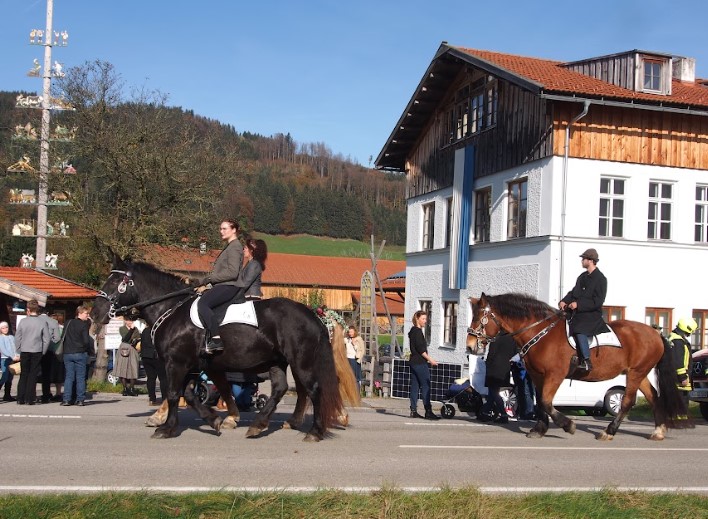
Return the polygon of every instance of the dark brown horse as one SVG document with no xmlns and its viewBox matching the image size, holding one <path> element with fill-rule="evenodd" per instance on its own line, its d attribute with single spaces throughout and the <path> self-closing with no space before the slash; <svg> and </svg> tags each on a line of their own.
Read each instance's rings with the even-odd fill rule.
<svg viewBox="0 0 708 519">
<path fill-rule="evenodd" d="M 248 430 L 247 436 L 255 437 L 267 428 L 271 416 L 287 389 L 286 368 L 290 367 L 303 403 L 308 397 L 313 407 L 313 423 L 304 440 L 319 441 L 325 437 L 330 426 L 338 422 L 345 413 L 342 394 L 357 395 L 353 377 L 349 377 L 350 391 L 340 391 L 339 384 L 347 381 L 338 379 L 333 352 L 326 327 L 307 306 L 285 298 L 273 298 L 254 303 L 259 327 L 236 323 L 222 326 L 221 333 L 225 346 L 224 352 L 209 359 L 205 371 L 215 383 L 229 410 L 228 421 L 237 422 L 239 414 L 225 376 L 226 372 L 260 373 L 269 370 L 271 382 L 271 396 Z M 105 323 L 109 317 L 133 307 L 140 307 L 142 316 L 152 329 L 156 350 L 164 361 L 168 380 L 166 420 L 155 431 L 153 438 L 168 438 L 176 435 L 178 399 L 183 389 L 186 401 L 218 432 L 222 425 L 222 419 L 214 410 L 203 405 L 184 384 L 186 376 L 199 368 L 198 345 L 204 342 L 204 331 L 191 324 L 188 310 L 195 296 L 179 277 L 163 272 L 148 264 L 115 258 L 112 270 L 92 310 L 93 321 Z M 289 423 L 298 427 L 303 421 L 300 412 Z"/>
<path fill-rule="evenodd" d="M 569 371 L 575 351 L 569 344 L 565 330 L 565 314 L 527 295 L 514 293 L 490 296 L 483 293 L 479 299 L 471 299 L 473 314 L 467 341 L 468 348 L 475 348 L 478 341 L 493 346 L 494 338 L 502 328 L 513 335 L 540 397 L 538 408 L 538 421 L 526 436 L 534 438 L 543 438 L 549 427 L 549 415 L 554 423 L 570 434 L 575 432 L 575 423 L 552 406 L 552 402 L 556 392 Z M 653 408 L 655 427 L 650 439 L 663 441 L 667 428 L 692 428 L 675 382 L 675 373 L 669 349 L 658 332 L 646 324 L 625 320 L 608 323 L 620 340 L 622 347 L 600 346 L 590 350 L 594 368 L 591 372 L 575 378 L 585 381 L 598 381 L 610 379 L 626 373 L 626 389 L 619 413 L 603 432 L 598 435 L 599 440 L 611 440 L 635 402 L 638 388 Z M 648 375 L 655 368 L 659 389 L 658 393 L 649 381 Z"/>
</svg>

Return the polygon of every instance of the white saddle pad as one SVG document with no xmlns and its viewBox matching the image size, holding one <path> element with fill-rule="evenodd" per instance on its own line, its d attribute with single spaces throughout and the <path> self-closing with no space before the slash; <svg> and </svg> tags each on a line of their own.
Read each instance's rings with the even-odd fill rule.
<svg viewBox="0 0 708 519">
<path fill-rule="evenodd" d="M 590 341 L 590 349 L 599 346 L 605 346 L 622 347 L 619 339 L 612 329 L 608 327 L 609 331 L 592 337 Z M 574 348 L 576 348 L 575 339 L 569 333 L 569 323 L 566 322 L 566 332 L 570 345 Z"/>
<path fill-rule="evenodd" d="M 247 324 L 258 328 L 258 322 L 253 301 L 249 301 L 239 304 L 233 304 L 229 306 L 221 325 L 236 323 Z M 197 307 L 200 297 L 197 297 L 191 306 L 190 311 L 190 317 L 194 325 L 201 329 L 205 329 L 198 315 Z"/>
</svg>

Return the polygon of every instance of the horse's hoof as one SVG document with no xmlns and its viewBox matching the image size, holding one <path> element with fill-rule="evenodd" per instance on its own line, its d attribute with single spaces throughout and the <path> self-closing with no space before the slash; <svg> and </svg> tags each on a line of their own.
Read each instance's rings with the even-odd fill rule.
<svg viewBox="0 0 708 519">
<path fill-rule="evenodd" d="M 566 433 L 573 435 L 576 431 L 576 425 L 574 421 L 570 420 L 568 424 L 565 426 L 563 428 Z"/>
<path fill-rule="evenodd" d="M 145 425 L 147 427 L 157 427 L 160 425 L 157 420 L 153 419 L 153 417 L 151 417 L 146 420 Z"/>
<path fill-rule="evenodd" d="M 227 429 L 233 429 L 237 428 L 238 424 L 238 422 L 231 416 L 227 416 L 224 420 L 221 425 L 222 428 Z"/>
<path fill-rule="evenodd" d="M 221 434 L 221 431 L 220 431 L 222 423 L 222 417 L 218 417 L 214 419 L 212 426 L 216 433 L 219 435 Z"/>
<path fill-rule="evenodd" d="M 166 430 L 162 430 L 158 428 L 152 435 L 151 438 L 156 439 L 167 439 L 171 437 L 172 436 L 170 431 Z"/>
<path fill-rule="evenodd" d="M 246 433 L 246 437 L 249 438 L 254 438 L 259 436 L 263 430 L 263 429 L 260 428 L 255 426 L 250 426 L 252 427 L 249 427 Z"/>
<path fill-rule="evenodd" d="M 597 436 L 596 440 L 603 441 L 609 441 L 613 440 L 614 436 L 609 434 L 605 431 L 601 431 Z"/>
<path fill-rule="evenodd" d="M 539 432 L 534 430 L 530 430 L 526 435 L 527 438 L 539 439 L 543 437 L 543 436 L 544 435 Z"/>
<path fill-rule="evenodd" d="M 309 433 L 304 437 L 304 441 L 307 442 L 318 442 L 322 439 L 315 434 Z"/>
<path fill-rule="evenodd" d="M 662 441 L 666 438 L 665 437 L 663 434 L 654 432 L 650 437 L 649 439 L 655 441 Z"/>
<path fill-rule="evenodd" d="M 281 428 L 284 429 L 295 429 L 290 422 L 286 421 L 282 424 Z"/>
</svg>

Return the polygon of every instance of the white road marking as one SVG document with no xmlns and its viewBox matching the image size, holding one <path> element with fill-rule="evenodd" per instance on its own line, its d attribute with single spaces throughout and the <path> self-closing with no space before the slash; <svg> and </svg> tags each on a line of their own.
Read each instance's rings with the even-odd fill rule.
<svg viewBox="0 0 708 519">
<path fill-rule="evenodd" d="M 419 426 L 425 426 L 462 427 L 488 427 L 490 424 L 478 423 L 439 423 L 417 422 L 404 422 L 404 425 Z"/>
<path fill-rule="evenodd" d="M 5 493 L 85 493 L 118 492 L 192 493 L 218 492 L 241 493 L 260 493 L 269 492 L 297 494 L 302 493 L 312 493 L 324 490 L 333 489 L 349 493 L 369 493 L 381 491 L 381 487 L 368 486 L 324 487 L 298 487 L 276 486 L 251 487 L 239 486 L 190 487 L 168 486 L 57 486 L 41 486 L 37 485 L 27 486 L 15 486 L 5 485 L 0 487 L 0 492 Z M 486 494 L 511 493 L 551 493 L 574 492 L 604 492 L 609 489 L 620 492 L 675 493 L 708 493 L 708 487 L 617 487 L 600 486 L 596 487 L 477 487 L 480 492 Z M 395 489 L 407 493 L 434 492 L 442 490 L 440 486 L 428 486 L 426 487 L 395 487 Z"/>
<path fill-rule="evenodd" d="M 41 418 L 64 419 L 79 419 L 82 417 L 78 415 L 51 415 L 29 414 L 0 414 L 0 417 L 21 418 Z"/>
<path fill-rule="evenodd" d="M 595 451 L 626 451 L 630 452 L 635 451 L 641 452 L 645 451 L 654 452 L 666 452 L 670 451 L 675 452 L 708 452 L 708 448 L 650 447 L 569 447 L 537 446 L 500 446 L 479 446 L 471 445 L 467 446 L 453 445 L 399 445 L 399 448 L 406 449 L 431 449 L 470 450 L 525 450 L 554 451 L 563 450 L 574 451 L 578 450 Z"/>
</svg>

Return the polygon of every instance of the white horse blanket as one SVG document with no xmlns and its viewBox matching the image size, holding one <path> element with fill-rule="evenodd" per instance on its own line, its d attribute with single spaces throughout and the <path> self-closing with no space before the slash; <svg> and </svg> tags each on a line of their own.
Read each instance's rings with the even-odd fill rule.
<svg viewBox="0 0 708 519">
<path fill-rule="evenodd" d="M 253 301 L 249 301 L 239 304 L 233 304 L 229 306 L 221 325 L 236 323 L 247 324 L 258 328 L 258 322 L 254 306 Z M 199 317 L 197 309 L 200 297 L 197 297 L 190 308 L 190 317 L 194 325 L 201 329 L 205 329 Z"/>
</svg>

